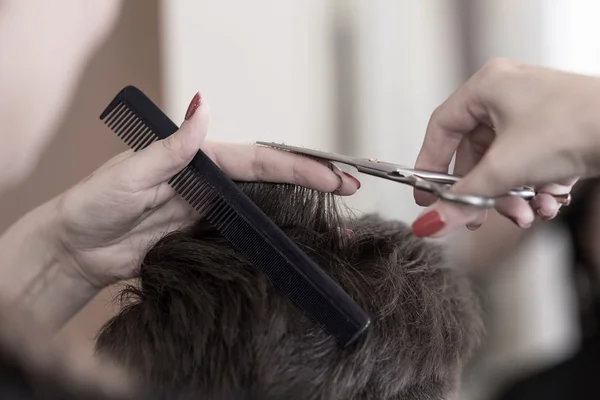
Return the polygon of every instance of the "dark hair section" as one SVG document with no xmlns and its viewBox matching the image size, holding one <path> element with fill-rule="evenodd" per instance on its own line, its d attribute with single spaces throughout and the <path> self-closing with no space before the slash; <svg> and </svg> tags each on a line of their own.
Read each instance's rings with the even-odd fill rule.
<svg viewBox="0 0 600 400">
<path fill-rule="evenodd" d="M 170 234 L 158 241 L 148 252 L 141 266 L 139 285 L 129 286 L 121 293 L 122 309 L 100 332 L 97 342 L 98 353 L 110 356 L 127 367 L 143 382 L 170 391 L 176 390 L 213 394 L 233 389 L 255 390 L 289 399 L 441 399 L 456 390 L 463 364 L 478 341 L 481 327 L 476 299 L 468 283 L 458 272 L 447 265 L 438 247 L 414 237 L 405 224 L 372 216 L 353 218 L 337 202 L 334 196 L 286 184 L 247 183 L 240 185 L 246 194 L 291 238 L 359 303 L 371 316 L 372 324 L 362 338 L 348 348 L 342 349 L 298 309 L 216 231 L 202 220 L 190 228 Z"/>
</svg>

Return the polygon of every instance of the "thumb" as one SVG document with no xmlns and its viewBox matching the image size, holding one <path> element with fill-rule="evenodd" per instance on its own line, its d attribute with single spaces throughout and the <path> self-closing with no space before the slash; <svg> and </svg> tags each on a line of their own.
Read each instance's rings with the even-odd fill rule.
<svg viewBox="0 0 600 400">
<path fill-rule="evenodd" d="M 192 100 L 187 111 L 185 121 L 177 132 L 165 139 L 155 142 L 143 150 L 135 154 L 121 164 L 125 175 L 130 177 L 131 185 L 133 190 L 145 190 L 168 180 L 188 165 L 198 151 L 206 138 L 209 118 L 209 107 L 205 100 L 197 93 Z"/>
<path fill-rule="evenodd" d="M 469 195 L 489 197 L 499 197 L 509 192 L 512 188 L 522 185 L 523 174 L 526 168 L 518 162 L 519 158 L 514 152 L 508 157 L 500 146 L 492 146 L 476 166 L 450 189 L 454 193 Z M 466 226 L 476 228 L 484 222 L 487 215 L 487 210 L 446 201 L 438 201 L 422 212 L 418 219 L 413 223 L 412 228 L 414 234 L 419 237 L 441 237 L 460 227 Z M 531 214 L 530 208 L 525 200 L 518 198 L 511 199 L 510 203 L 512 208 L 528 210 Z"/>
</svg>

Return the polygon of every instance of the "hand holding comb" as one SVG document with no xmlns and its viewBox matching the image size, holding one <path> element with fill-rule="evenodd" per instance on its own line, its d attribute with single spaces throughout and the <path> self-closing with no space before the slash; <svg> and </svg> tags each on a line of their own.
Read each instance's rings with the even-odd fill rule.
<svg viewBox="0 0 600 400">
<path fill-rule="evenodd" d="M 190 164 L 168 182 L 175 190 L 182 197 L 223 235 L 239 252 L 243 254 L 268 277 L 270 281 L 342 346 L 347 346 L 355 341 L 368 327 L 370 319 L 359 305 L 267 217 L 203 152 L 199 151 Z M 133 151 L 140 151 L 155 141 L 165 139 L 177 131 L 178 127 L 143 93 L 130 85 L 119 92 L 100 117 Z"/>
</svg>

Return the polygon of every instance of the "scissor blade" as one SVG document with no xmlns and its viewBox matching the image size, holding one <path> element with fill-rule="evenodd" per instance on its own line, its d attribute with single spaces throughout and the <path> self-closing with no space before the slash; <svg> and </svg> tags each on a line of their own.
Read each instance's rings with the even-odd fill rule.
<svg viewBox="0 0 600 400">
<path fill-rule="evenodd" d="M 338 162 L 352 166 L 356 166 L 356 160 L 355 158 L 333 153 L 310 149 L 300 147 L 281 144 L 270 142 L 266 142 L 256 141 L 255 144 L 267 147 L 276 148 L 274 149 L 284 150 L 295 153 L 320 159 L 328 161 Z"/>
<path fill-rule="evenodd" d="M 459 181 L 462 178 L 459 176 L 431 171 L 415 169 L 407 168 L 398 168 L 396 172 L 399 174 L 407 176 L 407 175 L 411 175 L 416 176 L 429 181 L 442 184 L 453 184 Z"/>
</svg>

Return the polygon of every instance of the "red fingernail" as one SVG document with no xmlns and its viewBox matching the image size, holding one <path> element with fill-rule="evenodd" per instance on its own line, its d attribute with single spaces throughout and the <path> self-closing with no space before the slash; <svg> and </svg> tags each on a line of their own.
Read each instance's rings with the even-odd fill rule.
<svg viewBox="0 0 600 400">
<path fill-rule="evenodd" d="M 343 174 L 350 179 L 356 184 L 358 190 L 359 188 L 360 190 L 361 185 L 360 181 L 357 178 L 350 174 L 344 171 Z"/>
<path fill-rule="evenodd" d="M 193 98 L 189 105 L 185 116 L 185 120 L 189 120 L 194 114 L 201 104 L 201 100 L 202 100 L 201 96 L 199 92 L 197 92 Z"/>
<path fill-rule="evenodd" d="M 445 222 L 443 221 L 439 212 L 434 210 L 427 213 L 423 215 L 414 222 L 412 226 L 412 230 L 415 236 L 420 237 L 426 237 L 431 235 L 441 230 L 445 226 Z"/>
</svg>

